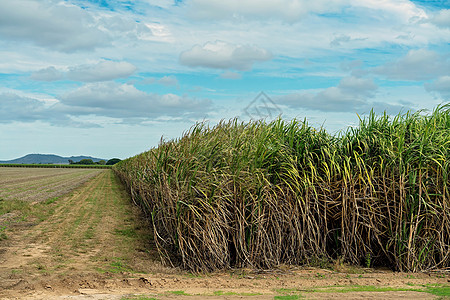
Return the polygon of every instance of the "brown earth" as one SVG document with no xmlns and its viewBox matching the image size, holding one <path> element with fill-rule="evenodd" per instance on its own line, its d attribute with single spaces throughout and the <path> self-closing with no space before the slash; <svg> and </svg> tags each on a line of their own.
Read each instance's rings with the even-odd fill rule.
<svg viewBox="0 0 450 300">
<path fill-rule="evenodd" d="M 103 172 L 71 193 L 51 203 L 34 208 L 44 211 L 38 217 L 31 215 L 24 219 L 19 217 L 21 212 L 15 213 L 6 230 L 7 239 L 0 240 L 0 299 L 206 299 L 295 299 L 299 296 L 314 299 L 435 299 L 439 297 L 427 292 L 430 285 L 441 285 L 449 289 L 450 276 L 446 273 L 395 273 L 390 271 L 359 268 L 336 264 L 332 270 L 281 266 L 278 270 L 260 271 L 247 269 L 231 270 L 209 274 L 195 275 L 176 269 L 162 266 L 152 245 L 151 233 L 136 208 L 132 206 L 129 197 L 111 170 Z"/>
</svg>

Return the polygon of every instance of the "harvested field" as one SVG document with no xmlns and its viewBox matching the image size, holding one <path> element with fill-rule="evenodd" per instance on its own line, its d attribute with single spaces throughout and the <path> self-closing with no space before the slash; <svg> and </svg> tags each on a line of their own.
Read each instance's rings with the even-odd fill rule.
<svg viewBox="0 0 450 300">
<path fill-rule="evenodd" d="M 55 168 L 23 168 L 5 167 L 0 169 L 0 199 L 7 200 L 20 200 L 25 201 L 38 202 L 65 194 L 97 175 L 104 171 L 100 169 L 77 169 Z"/>
</svg>

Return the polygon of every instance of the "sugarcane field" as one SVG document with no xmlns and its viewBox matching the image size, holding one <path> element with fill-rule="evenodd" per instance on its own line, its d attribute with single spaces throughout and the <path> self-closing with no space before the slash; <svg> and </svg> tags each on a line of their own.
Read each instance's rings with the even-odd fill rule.
<svg viewBox="0 0 450 300">
<path fill-rule="evenodd" d="M 159 146 L 122 161 L 107 169 L 83 168 L 34 168 L 0 167 L 0 298 L 5 299 L 359 299 L 446 299 L 450 294 L 450 196 L 448 186 L 450 131 L 450 111 L 444 105 L 427 115 L 409 112 L 392 117 L 373 114 L 361 119 L 359 125 L 333 136 L 302 121 L 260 121 L 244 123 L 234 119 L 211 126 L 204 122 L 195 124 L 179 138 L 160 142 Z"/>
</svg>

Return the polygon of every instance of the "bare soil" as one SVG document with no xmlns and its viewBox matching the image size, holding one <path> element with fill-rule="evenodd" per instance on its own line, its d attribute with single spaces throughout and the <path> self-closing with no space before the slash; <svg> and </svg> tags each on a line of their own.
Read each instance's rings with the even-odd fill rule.
<svg viewBox="0 0 450 300">
<path fill-rule="evenodd" d="M 450 277 L 448 273 L 395 273 L 388 270 L 380 270 L 353 267 L 340 264 L 331 269 L 307 268 L 280 266 L 278 270 L 262 271 L 248 269 L 230 270 L 209 274 L 191 274 L 181 270 L 162 266 L 152 243 L 152 233 L 125 191 L 112 171 L 108 170 L 101 173 L 75 190 L 42 208 L 48 211 L 43 219 L 30 216 L 25 219 L 14 219 L 6 230 L 7 239 L 0 240 L 0 299 L 210 299 L 296 299 L 300 297 L 315 299 L 436 299 L 440 297 L 429 292 L 428 287 L 436 285 L 449 287 Z"/>
</svg>

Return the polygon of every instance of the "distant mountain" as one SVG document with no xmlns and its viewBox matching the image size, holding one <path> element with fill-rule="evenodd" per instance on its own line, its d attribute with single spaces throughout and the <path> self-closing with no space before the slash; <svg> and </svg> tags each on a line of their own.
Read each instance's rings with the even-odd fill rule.
<svg viewBox="0 0 450 300">
<path fill-rule="evenodd" d="M 91 159 L 95 162 L 102 160 L 108 161 L 106 159 L 96 158 L 89 156 L 78 156 L 64 157 L 56 155 L 50 154 L 29 154 L 19 158 L 15 159 L 6 161 L 0 161 L 0 163 L 19 164 L 69 164 L 69 160 L 77 162 L 83 159 Z"/>
</svg>

